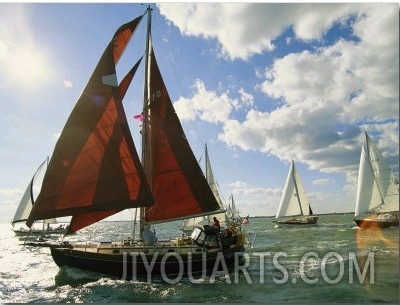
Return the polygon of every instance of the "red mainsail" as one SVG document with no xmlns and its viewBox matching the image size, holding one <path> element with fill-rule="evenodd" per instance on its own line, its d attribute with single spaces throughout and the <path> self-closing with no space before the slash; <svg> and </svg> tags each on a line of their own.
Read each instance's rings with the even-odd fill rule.
<svg viewBox="0 0 400 305">
<path fill-rule="evenodd" d="M 181 219 L 216 211 L 220 208 L 189 145 L 162 78 L 153 50 L 151 50 L 149 64 L 149 109 L 145 118 L 143 131 L 146 135 L 144 161 L 146 174 L 151 185 L 155 205 L 145 209 L 145 222 L 154 223 L 168 220 Z"/>
</svg>

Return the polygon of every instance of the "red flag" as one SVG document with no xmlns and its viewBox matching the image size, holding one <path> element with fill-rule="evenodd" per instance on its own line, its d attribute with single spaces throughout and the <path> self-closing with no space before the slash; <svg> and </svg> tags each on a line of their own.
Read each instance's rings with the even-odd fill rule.
<svg viewBox="0 0 400 305">
<path fill-rule="evenodd" d="M 143 121 L 143 113 L 140 114 L 132 116 L 134 117 L 133 118 L 140 120 L 142 123 Z"/>
</svg>

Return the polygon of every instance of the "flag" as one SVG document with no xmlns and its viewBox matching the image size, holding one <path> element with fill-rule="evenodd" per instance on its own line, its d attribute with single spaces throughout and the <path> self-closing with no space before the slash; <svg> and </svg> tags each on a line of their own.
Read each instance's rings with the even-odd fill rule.
<svg viewBox="0 0 400 305">
<path fill-rule="evenodd" d="M 143 113 L 140 114 L 132 116 L 134 117 L 133 118 L 140 120 L 142 123 L 143 121 Z"/>
<path fill-rule="evenodd" d="M 249 214 L 246 218 L 242 218 L 242 224 L 243 224 L 247 225 L 249 222 Z"/>
</svg>

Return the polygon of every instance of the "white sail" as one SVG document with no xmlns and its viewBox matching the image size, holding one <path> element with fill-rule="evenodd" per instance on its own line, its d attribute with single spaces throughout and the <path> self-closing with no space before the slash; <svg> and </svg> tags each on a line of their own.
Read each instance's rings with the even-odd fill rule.
<svg viewBox="0 0 400 305">
<path fill-rule="evenodd" d="M 227 217 L 233 222 L 235 222 L 242 219 L 241 218 L 239 211 L 236 206 L 233 196 L 233 195 L 230 196 L 229 205 L 227 211 Z"/>
<path fill-rule="evenodd" d="M 206 178 L 209 185 L 220 207 L 220 212 L 213 213 L 213 214 L 208 215 L 209 223 L 213 224 L 213 217 L 217 217 L 221 224 L 222 225 L 226 223 L 226 210 L 223 203 L 219 193 L 218 186 L 218 185 L 214 177 L 208 152 L 207 145 L 205 145 L 205 164 Z"/>
<path fill-rule="evenodd" d="M 227 218 L 224 206 L 220 197 L 217 183 L 214 177 L 208 152 L 207 145 L 205 145 L 205 167 L 206 179 L 220 207 L 220 210 L 206 216 L 201 216 L 188 219 L 183 221 L 183 226 L 182 231 L 191 231 L 195 226 L 212 225 L 213 223 L 213 217 L 217 217 L 221 225 L 225 225 Z"/>
<path fill-rule="evenodd" d="M 34 205 L 35 198 L 34 197 L 34 189 L 38 187 L 37 182 L 39 176 L 42 171 L 43 166 L 48 162 L 48 157 L 38 168 L 34 174 L 23 196 L 20 201 L 19 205 L 11 223 L 12 223 L 13 229 L 14 232 L 19 235 L 34 234 L 60 234 L 66 232 L 66 227 L 62 226 L 62 225 L 58 228 L 51 227 L 50 224 L 58 224 L 56 218 L 45 219 L 41 222 L 41 226 L 38 225 L 34 228 L 29 228 L 24 225 L 26 224 L 18 225 L 27 220 L 31 212 Z M 35 223 L 40 224 L 38 222 Z"/>
<path fill-rule="evenodd" d="M 236 207 L 233 197 L 233 195 L 231 195 L 229 200 L 229 204 L 227 210 L 227 216 L 231 218 L 234 218 L 236 216 L 237 210 L 236 212 Z"/>
<path fill-rule="evenodd" d="M 218 187 L 216 180 L 215 181 L 214 177 L 210 161 L 208 153 L 207 145 L 205 145 L 205 164 L 206 178 L 209 185 L 216 199 L 220 206 L 221 210 L 224 210 L 224 207 L 221 198 L 219 194 Z"/>
<path fill-rule="evenodd" d="M 375 144 L 365 132 L 365 137 L 361 152 L 359 170 L 357 194 L 356 200 L 355 215 L 356 217 L 364 214 L 371 213 L 391 212 L 399 210 L 399 183 L 383 156 Z"/>
<path fill-rule="evenodd" d="M 13 224 L 17 222 L 24 221 L 27 219 L 32 208 L 31 191 L 30 192 L 31 188 L 30 186 L 32 182 L 31 180 L 31 182 L 28 186 L 20 202 L 16 212 L 12 220 Z"/>
<path fill-rule="evenodd" d="M 306 216 L 310 215 L 310 208 L 309 201 L 302 183 L 298 172 L 294 164 L 293 159 L 291 165 L 289 172 L 283 192 L 277 213 L 275 218 L 279 218 L 289 216 Z"/>
<path fill-rule="evenodd" d="M 33 186 L 37 177 L 40 173 L 42 168 L 46 162 L 46 159 L 38 168 L 32 178 L 26 189 L 24 194 L 20 201 L 19 205 L 15 214 L 12 221 L 12 224 L 19 222 L 26 221 L 32 209 L 33 203 Z"/>
</svg>

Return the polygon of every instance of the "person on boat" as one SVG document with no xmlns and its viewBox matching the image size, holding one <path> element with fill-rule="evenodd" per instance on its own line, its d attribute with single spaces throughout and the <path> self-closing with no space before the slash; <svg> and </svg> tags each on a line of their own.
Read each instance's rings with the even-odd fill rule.
<svg viewBox="0 0 400 305">
<path fill-rule="evenodd" d="M 218 219 L 216 218 L 218 217 L 213 217 L 214 224 L 212 225 L 217 228 L 218 228 L 219 231 L 220 229 L 220 223 Z"/>
<path fill-rule="evenodd" d="M 150 226 L 146 225 L 145 225 L 144 229 L 142 235 L 143 233 L 143 238 L 146 243 L 150 245 L 152 245 L 156 244 L 158 240 L 154 231 L 151 230 Z"/>
<path fill-rule="evenodd" d="M 228 228 L 226 228 L 224 234 L 225 237 L 231 237 L 232 235 L 232 231 Z"/>
<path fill-rule="evenodd" d="M 233 235 L 236 235 L 237 233 L 237 228 L 235 224 L 233 224 L 235 223 L 231 224 L 228 228 Z"/>
</svg>

